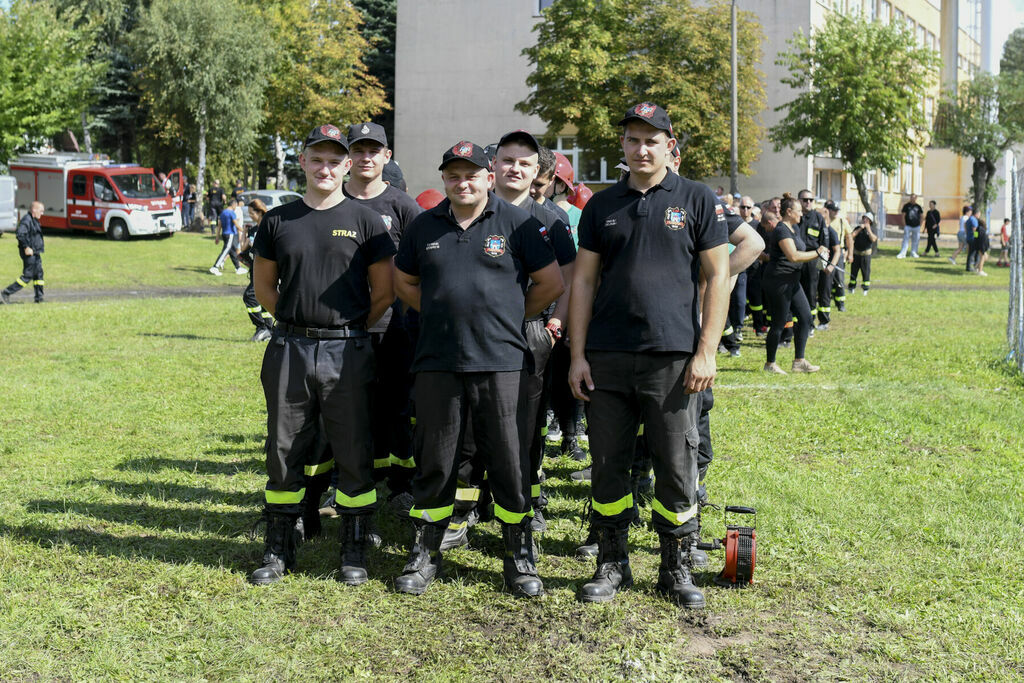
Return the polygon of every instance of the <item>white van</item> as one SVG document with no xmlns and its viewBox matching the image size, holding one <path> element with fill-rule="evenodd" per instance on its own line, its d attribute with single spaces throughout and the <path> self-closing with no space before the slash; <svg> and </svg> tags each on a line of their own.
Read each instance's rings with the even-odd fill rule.
<svg viewBox="0 0 1024 683">
<path fill-rule="evenodd" d="M 15 232 L 19 218 L 15 206 L 16 179 L 11 176 L 0 176 L 0 232 Z"/>
</svg>

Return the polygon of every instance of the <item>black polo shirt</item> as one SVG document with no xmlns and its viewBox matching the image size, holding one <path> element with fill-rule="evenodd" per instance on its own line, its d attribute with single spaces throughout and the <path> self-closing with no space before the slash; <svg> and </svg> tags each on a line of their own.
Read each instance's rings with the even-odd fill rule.
<svg viewBox="0 0 1024 683">
<path fill-rule="evenodd" d="M 420 331 L 412 371 L 473 372 L 514 371 L 524 368 L 524 353 L 527 347 L 522 329 L 525 312 L 525 295 L 530 273 L 544 268 L 556 259 L 551 247 L 542 234 L 542 225 L 525 211 L 490 194 L 484 213 L 463 231 L 452 216 L 448 198 L 419 215 L 406 230 L 395 261 L 396 267 L 406 274 L 420 278 L 421 292 Z"/>
<path fill-rule="evenodd" d="M 303 327 L 334 328 L 350 325 L 364 325 L 371 306 L 367 277 L 369 265 L 393 255 L 396 250 L 378 213 L 351 201 L 345 200 L 326 210 L 314 210 L 301 200 L 271 209 L 262 219 L 253 246 L 255 255 L 278 263 L 280 294 L 275 315 L 279 321 Z"/>
<path fill-rule="evenodd" d="M 727 233 L 724 211 L 709 187 L 669 172 L 661 183 L 644 194 L 630 188 L 625 179 L 594 195 L 583 210 L 578 228 L 580 248 L 599 253 L 601 260 L 600 283 L 596 294 L 586 347 L 590 350 L 645 352 L 695 352 L 699 337 L 698 274 L 699 252 L 727 243 Z"/>
<path fill-rule="evenodd" d="M 806 246 L 806 250 L 815 250 L 820 246 L 831 248 L 826 222 L 823 216 L 816 210 L 811 210 L 810 212 L 802 215 L 797 227 Z M 809 265 L 816 267 L 813 261 Z"/>
<path fill-rule="evenodd" d="M 396 248 L 400 243 L 404 230 L 423 209 L 406 193 L 391 185 L 387 185 L 385 191 L 375 197 L 367 199 L 356 198 L 351 195 L 343 188 L 345 196 L 356 203 L 367 207 L 379 214 Z M 376 333 L 381 333 L 387 330 L 393 319 L 396 325 L 400 323 L 401 319 L 399 304 L 396 298 L 396 303 L 386 311 L 382 317 L 369 331 Z"/>
<path fill-rule="evenodd" d="M 561 220 L 555 212 L 548 206 L 549 201 L 543 205 L 538 203 L 529 197 L 518 207 L 525 209 L 543 225 L 542 235 L 550 242 L 559 266 L 567 265 L 576 259 L 576 248 L 573 242 L 571 232 L 567 222 Z"/>
<path fill-rule="evenodd" d="M 719 200 L 719 202 L 722 207 L 727 229 L 727 234 L 730 238 L 738 228 L 745 223 L 736 210 L 732 207 L 726 204 L 723 200 Z"/>
<path fill-rule="evenodd" d="M 571 222 L 567 212 L 556 203 L 546 198 L 542 206 L 555 213 L 558 217 L 566 226 L 570 226 Z"/>
</svg>

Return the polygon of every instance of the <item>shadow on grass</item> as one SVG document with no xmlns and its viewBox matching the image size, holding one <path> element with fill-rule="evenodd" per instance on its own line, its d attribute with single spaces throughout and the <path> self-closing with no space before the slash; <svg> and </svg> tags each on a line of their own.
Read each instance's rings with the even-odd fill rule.
<svg viewBox="0 0 1024 683">
<path fill-rule="evenodd" d="M 231 342 L 241 344 L 251 344 L 250 339 L 240 338 L 231 338 L 208 336 L 189 334 L 174 334 L 152 333 L 139 333 L 139 336 L 148 337 L 156 337 L 168 339 L 181 339 L 193 341 L 210 341 Z"/>
<path fill-rule="evenodd" d="M 254 490 L 242 492 L 236 491 L 226 492 L 199 486 L 189 486 L 159 482 L 129 483 L 109 480 L 89 479 L 70 483 L 71 485 L 92 484 L 102 486 L 123 497 L 135 500 L 148 497 L 158 500 L 169 500 L 187 503 L 209 503 L 247 507 L 257 509 L 263 504 L 264 494 L 262 490 Z"/>
<path fill-rule="evenodd" d="M 129 471 L 155 472 L 167 469 L 177 470 L 205 475 L 261 474 L 265 472 L 264 461 L 261 452 L 234 451 L 226 449 L 222 449 L 226 455 L 253 456 L 242 462 L 213 462 L 205 460 L 181 459 L 154 456 L 130 458 L 119 463 L 115 466 L 118 471 Z"/>
<path fill-rule="evenodd" d="M 172 564 L 201 564 L 214 568 L 223 567 L 236 572 L 250 572 L 256 565 L 262 548 L 247 539 L 212 538 L 198 542 L 194 539 L 143 535 L 131 536 L 121 536 L 82 527 L 59 529 L 33 524 L 14 525 L 0 524 L 0 535 L 33 543 L 45 548 L 65 544 L 72 546 L 82 552 L 131 560 L 136 559 L 155 560 Z"/>
<path fill-rule="evenodd" d="M 185 533 L 210 533 L 226 537 L 241 535 L 248 531 L 259 517 L 259 501 L 251 496 L 244 504 L 252 504 L 252 509 L 241 511 L 217 511 L 206 509 L 179 507 L 156 507 L 144 502 L 104 503 L 80 502 L 66 499 L 56 500 L 35 500 L 25 503 L 26 510 L 35 513 L 62 514 L 71 513 L 120 524 L 141 526 L 160 531 L 176 530 Z M 182 539 L 183 547 L 196 542 Z"/>
</svg>

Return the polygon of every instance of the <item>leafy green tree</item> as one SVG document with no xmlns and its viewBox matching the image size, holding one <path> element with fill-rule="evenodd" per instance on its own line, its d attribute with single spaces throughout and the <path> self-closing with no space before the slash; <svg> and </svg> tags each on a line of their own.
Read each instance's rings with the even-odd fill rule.
<svg viewBox="0 0 1024 683">
<path fill-rule="evenodd" d="M 386 93 L 374 76 L 369 73 L 362 59 L 371 46 L 360 32 L 361 18 L 357 9 L 347 0 L 285 0 L 265 5 L 264 15 L 274 47 L 267 90 L 265 131 L 274 138 L 278 183 L 283 183 L 284 145 L 300 143 L 315 125 L 330 122 L 337 124 L 366 120 L 387 108 Z"/>
<path fill-rule="evenodd" d="M 371 119 L 385 128 L 389 141 L 394 141 L 395 62 L 396 21 L 397 13 L 397 0 L 352 0 L 355 6 L 361 14 L 364 22 L 360 31 L 369 44 L 369 49 L 365 54 L 364 59 L 368 72 L 378 80 L 385 92 L 387 107 Z"/>
<path fill-rule="evenodd" d="M 232 154 L 245 158 L 250 152 L 264 118 L 265 76 L 271 42 L 262 38 L 267 35 L 262 19 L 234 0 L 161 0 L 143 11 L 138 25 L 131 35 L 132 52 L 139 67 L 137 74 L 143 102 L 150 110 L 150 127 L 154 137 L 167 141 L 194 140 L 198 149 L 197 191 L 202 195 L 206 165 L 208 144 L 216 145 L 220 154 Z"/>
<path fill-rule="evenodd" d="M 95 26 L 86 22 L 79 22 L 77 13 L 68 21 L 58 17 L 55 5 L 48 0 L 15 0 L 7 10 L 0 9 L 0 103 L 0 164 L 19 152 L 37 145 L 67 127 L 76 125 L 83 105 L 89 102 L 91 88 L 104 71 L 106 64 L 88 59 L 95 39 Z"/>
<path fill-rule="evenodd" d="M 946 95 L 940 105 L 933 141 L 934 145 L 948 148 L 960 155 L 972 159 L 972 188 L 973 205 L 983 210 L 995 197 L 998 189 L 993 181 L 998 161 L 1008 149 L 1024 140 L 1024 87 L 1009 73 L 998 76 L 981 72 L 972 80 L 959 86 L 956 96 Z"/>
<path fill-rule="evenodd" d="M 853 176 L 864 210 L 871 210 L 864 176 L 875 168 L 891 174 L 913 154 L 922 149 L 927 139 L 928 125 L 922 107 L 923 99 L 936 79 L 939 60 L 937 52 L 919 46 L 912 33 L 901 23 L 884 24 L 856 16 L 833 13 L 810 37 L 797 33 L 789 42 L 791 50 L 780 55 L 777 64 L 787 67 L 790 75 L 781 81 L 798 92 L 794 99 L 778 108 L 786 116 L 769 131 L 777 151 L 789 146 L 802 155 L 820 154 L 839 157 Z"/>
<path fill-rule="evenodd" d="M 536 89 L 516 109 L 539 117 L 547 123 L 550 136 L 574 129 L 579 147 L 613 160 L 621 155 L 616 124 L 628 107 L 640 100 L 650 100 L 663 106 L 672 118 L 678 138 L 688 137 L 680 172 L 690 177 L 702 177 L 728 170 L 730 159 L 730 5 L 722 0 L 694 6 L 689 0 L 559 0 L 545 10 L 543 19 L 536 27 L 537 43 L 523 51 L 534 69 L 526 81 Z M 739 171 L 749 173 L 749 165 L 759 155 L 761 131 L 755 120 L 765 101 L 761 75 L 755 67 L 760 58 L 760 28 L 751 12 L 738 12 L 738 35 L 747 37 L 738 44 L 738 89 Z"/>
<path fill-rule="evenodd" d="M 1011 74 L 1015 74 L 1024 76 L 1024 26 L 1014 30 L 1007 38 L 1003 47 L 1003 53 L 1000 60 L 1000 73 L 1004 75 Z"/>
</svg>

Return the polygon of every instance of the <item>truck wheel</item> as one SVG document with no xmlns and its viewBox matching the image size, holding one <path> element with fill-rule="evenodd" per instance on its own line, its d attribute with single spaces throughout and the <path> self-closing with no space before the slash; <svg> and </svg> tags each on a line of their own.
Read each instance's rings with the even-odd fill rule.
<svg viewBox="0 0 1024 683">
<path fill-rule="evenodd" d="M 123 241 L 129 239 L 129 234 L 127 226 L 123 220 L 119 219 L 112 219 L 109 225 L 107 234 L 110 239 L 117 241 Z"/>
</svg>

